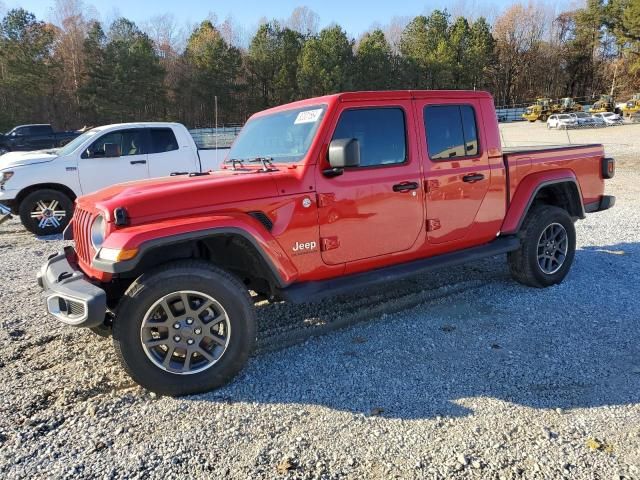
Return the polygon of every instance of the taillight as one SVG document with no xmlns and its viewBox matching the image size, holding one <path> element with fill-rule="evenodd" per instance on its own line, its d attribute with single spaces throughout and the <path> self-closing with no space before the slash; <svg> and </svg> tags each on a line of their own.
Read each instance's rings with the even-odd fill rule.
<svg viewBox="0 0 640 480">
<path fill-rule="evenodd" d="M 614 177 L 615 173 L 615 160 L 612 158 L 602 158 L 602 167 L 601 171 L 603 179 L 610 179 Z"/>
</svg>

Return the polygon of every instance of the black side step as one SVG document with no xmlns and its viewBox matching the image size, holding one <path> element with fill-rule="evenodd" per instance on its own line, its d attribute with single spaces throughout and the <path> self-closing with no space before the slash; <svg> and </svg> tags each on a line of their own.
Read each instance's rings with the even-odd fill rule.
<svg viewBox="0 0 640 480">
<path fill-rule="evenodd" d="M 463 250 L 393 266 L 377 269 L 372 271 L 349 275 L 333 279 L 295 284 L 280 290 L 281 297 L 289 302 L 296 303 L 314 302 L 327 297 L 346 294 L 382 283 L 394 281 L 440 268 L 454 266 L 513 251 L 519 248 L 520 242 L 516 236 L 508 236 L 499 238 L 488 244 Z"/>
</svg>

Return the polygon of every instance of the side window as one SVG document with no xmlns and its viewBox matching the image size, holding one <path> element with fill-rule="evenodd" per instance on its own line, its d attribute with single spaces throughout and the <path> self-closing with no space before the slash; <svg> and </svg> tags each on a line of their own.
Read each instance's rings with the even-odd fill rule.
<svg viewBox="0 0 640 480">
<path fill-rule="evenodd" d="M 30 129 L 30 127 L 22 127 L 14 130 L 14 135 L 17 136 L 24 136 L 29 135 L 31 134 Z"/>
<path fill-rule="evenodd" d="M 431 160 L 444 160 L 476 156 L 479 152 L 477 127 L 474 110 L 470 105 L 442 105 L 438 106 L 427 106 L 424 110 L 424 119 L 429 155 Z"/>
<path fill-rule="evenodd" d="M 104 135 L 94 142 L 83 155 L 83 158 L 96 158 L 103 157 L 105 153 L 105 144 L 115 144 L 120 146 L 120 156 L 127 156 L 145 154 L 144 147 L 143 129 L 136 129 L 134 130 L 126 130 L 111 132 Z"/>
<path fill-rule="evenodd" d="M 31 132 L 29 132 L 33 135 L 46 135 L 50 134 L 52 130 L 50 126 L 45 125 L 41 125 L 39 126 L 35 126 L 31 127 Z"/>
<path fill-rule="evenodd" d="M 356 138 L 359 142 L 360 150 L 361 167 L 366 166 L 391 165 L 406 162 L 406 144 L 405 119 L 403 110 L 399 108 L 364 108 L 360 109 L 347 110 L 342 113 L 335 130 L 332 139 Z"/>
<path fill-rule="evenodd" d="M 178 143 L 172 129 L 168 128 L 152 128 L 150 131 L 151 144 L 149 153 L 160 153 L 178 150 Z"/>
</svg>

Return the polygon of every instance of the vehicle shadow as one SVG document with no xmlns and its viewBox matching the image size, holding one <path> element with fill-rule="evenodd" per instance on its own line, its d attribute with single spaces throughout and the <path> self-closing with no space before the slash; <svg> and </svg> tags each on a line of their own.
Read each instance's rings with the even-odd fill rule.
<svg viewBox="0 0 640 480">
<path fill-rule="evenodd" d="M 201 401 L 320 405 L 336 410 L 368 414 L 375 408 L 384 409 L 382 415 L 390 418 L 413 419 L 440 416 L 464 416 L 473 413 L 474 398 L 485 397 L 534 408 L 574 409 L 640 403 L 640 305 L 637 286 L 640 275 L 640 243 L 625 243 L 614 245 L 578 249 L 572 271 L 563 284 L 547 289 L 530 289 L 499 276 L 480 288 L 431 301 L 400 313 L 372 318 L 370 322 L 326 336 L 311 339 L 304 344 L 254 358 L 241 376 L 228 386 L 210 393 L 188 398 Z"/>
</svg>

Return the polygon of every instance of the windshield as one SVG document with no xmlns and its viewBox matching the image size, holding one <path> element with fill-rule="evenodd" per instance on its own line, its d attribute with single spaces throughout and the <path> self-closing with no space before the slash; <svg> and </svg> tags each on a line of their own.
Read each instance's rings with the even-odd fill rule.
<svg viewBox="0 0 640 480">
<path fill-rule="evenodd" d="M 55 152 L 60 156 L 65 156 L 71 153 L 77 149 L 84 141 L 93 136 L 99 133 L 99 131 L 92 129 L 75 138 L 75 139 L 68 143 L 63 147 Z"/>
<path fill-rule="evenodd" d="M 296 162 L 301 160 L 306 154 L 314 138 L 326 110 L 326 105 L 317 105 L 283 111 L 254 118 L 246 124 L 233 144 L 227 158 L 241 160 L 249 160 L 261 157 L 272 158 L 274 162 Z"/>
</svg>

